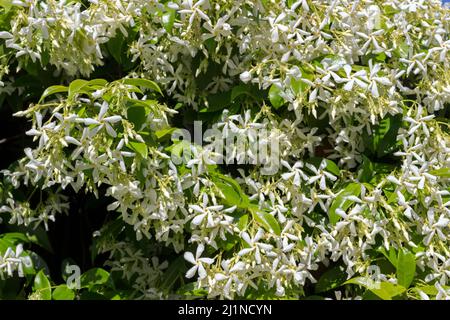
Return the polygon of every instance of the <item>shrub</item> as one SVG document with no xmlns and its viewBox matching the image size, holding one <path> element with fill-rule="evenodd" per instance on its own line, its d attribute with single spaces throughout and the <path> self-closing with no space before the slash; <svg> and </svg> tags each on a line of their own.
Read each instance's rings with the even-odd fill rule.
<svg viewBox="0 0 450 320">
<path fill-rule="evenodd" d="M 0 0 L 0 107 L 9 136 L 0 143 L 6 152 L 0 187 L 0 211 L 3 223 L 0 235 L 0 296 L 37 299 L 150 299 L 183 297 L 232 298 L 444 299 L 449 297 L 450 252 L 448 248 L 450 215 L 450 143 L 449 12 L 438 0 L 362 0 L 156 1 L 76 1 Z M 84 273 L 77 279 L 77 263 L 66 259 L 60 271 L 54 264 L 71 255 L 71 250 L 54 252 L 51 245 L 62 240 L 78 218 L 93 222 L 79 231 L 92 233 L 80 243 Z"/>
</svg>

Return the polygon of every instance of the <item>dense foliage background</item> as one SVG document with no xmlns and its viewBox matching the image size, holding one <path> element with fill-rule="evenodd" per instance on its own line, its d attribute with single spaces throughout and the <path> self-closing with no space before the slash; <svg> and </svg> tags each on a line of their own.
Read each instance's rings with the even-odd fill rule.
<svg viewBox="0 0 450 320">
<path fill-rule="evenodd" d="M 450 271 L 450 135 L 449 10 L 438 0 L 379 1 L 375 0 L 272 0 L 80 1 L 0 0 L 0 197 L 0 299 L 157 299 L 164 298 L 327 299 L 447 299 L 450 295 L 449 281 Z M 194 133 L 194 121 L 202 121 L 202 129 L 215 128 L 224 137 L 234 134 L 245 139 L 243 153 L 232 145 L 226 150 L 235 163 L 224 163 L 214 152 L 221 141 L 196 142 L 171 138 L 178 128 Z M 275 173 L 264 173 L 268 159 L 254 156 L 273 141 L 280 145 Z M 268 133 L 262 140 L 254 134 L 257 129 Z"/>
</svg>

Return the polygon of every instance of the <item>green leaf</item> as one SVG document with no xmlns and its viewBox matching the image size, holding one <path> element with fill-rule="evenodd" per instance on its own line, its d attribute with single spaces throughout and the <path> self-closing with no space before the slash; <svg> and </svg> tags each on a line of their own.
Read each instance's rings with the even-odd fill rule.
<svg viewBox="0 0 450 320">
<path fill-rule="evenodd" d="M 136 86 L 137 87 L 141 87 L 149 89 L 156 91 L 162 95 L 164 94 L 162 92 L 158 85 L 154 82 L 146 79 L 132 78 L 126 78 L 121 80 L 122 83 L 128 85 Z"/>
<path fill-rule="evenodd" d="M 27 227 L 23 225 L 17 226 L 19 225 L 13 225 L 8 228 L 15 233 L 19 233 L 24 235 L 28 241 L 24 242 L 30 242 L 35 244 L 43 248 L 53 254 L 53 249 L 49 240 L 47 231 L 41 226 L 34 228 L 30 226 Z"/>
<path fill-rule="evenodd" d="M 398 115 L 394 116 L 387 117 L 389 125 L 387 133 L 382 132 L 382 137 L 376 149 L 378 157 L 381 157 L 393 151 L 393 149 L 397 143 L 397 136 L 401 123 L 402 119 L 402 115 Z M 387 121 L 385 118 L 383 121 Z"/>
<path fill-rule="evenodd" d="M 34 280 L 34 283 L 33 288 L 34 292 L 38 292 L 43 300 L 51 300 L 52 295 L 51 294 L 51 287 L 50 282 L 46 275 L 44 274 L 43 270 L 40 270 L 37 274 Z"/>
<path fill-rule="evenodd" d="M 25 234 L 17 232 L 10 232 L 12 233 L 7 233 L 0 235 L 0 238 L 11 243 L 15 245 L 17 245 L 20 243 L 26 243 L 30 242 L 30 240 Z"/>
<path fill-rule="evenodd" d="M 184 277 L 184 274 L 186 267 L 185 261 L 183 256 L 180 256 L 173 261 L 172 261 L 162 277 L 162 281 L 160 287 L 164 290 L 169 291 L 173 286 L 177 280 Z"/>
<path fill-rule="evenodd" d="M 88 82 L 88 81 L 80 79 L 76 79 L 70 83 L 68 93 L 68 99 L 70 100 L 74 98 L 76 94 L 83 93 L 85 93 L 81 90 Z"/>
<path fill-rule="evenodd" d="M 235 101 L 238 97 L 245 96 L 253 99 L 254 101 L 263 100 L 263 95 L 262 97 L 263 91 L 258 90 L 258 87 L 252 84 L 242 84 L 234 87 L 231 91 L 231 101 Z"/>
<path fill-rule="evenodd" d="M 164 13 L 161 18 L 162 24 L 165 30 L 169 33 L 172 31 L 175 20 L 176 15 L 176 11 L 172 9 L 167 9 L 167 12 Z"/>
<path fill-rule="evenodd" d="M 176 293 L 180 295 L 186 296 L 203 297 L 207 295 L 208 293 L 208 291 L 204 289 L 197 289 L 196 284 L 196 282 L 192 282 L 185 284 L 185 285 L 178 289 Z"/>
<path fill-rule="evenodd" d="M 68 92 L 68 87 L 60 85 L 56 85 L 47 88 L 42 95 L 38 103 L 41 103 L 45 98 L 49 96 L 57 93 Z"/>
<path fill-rule="evenodd" d="M 171 153 L 171 156 L 181 162 L 182 161 L 186 162 L 189 161 L 191 154 L 192 156 L 191 144 L 189 141 L 185 140 L 178 140 L 180 141 L 175 140 L 173 144 L 170 146 L 165 148 L 166 151 Z"/>
<path fill-rule="evenodd" d="M 410 289 L 418 294 L 420 290 L 421 291 L 426 294 L 430 296 L 436 296 L 439 292 L 435 285 L 427 285 L 422 284 L 414 287 Z M 441 287 L 445 290 L 450 290 L 450 286 L 443 286 Z"/>
<path fill-rule="evenodd" d="M 12 247 L 13 245 L 12 243 L 4 239 L 1 239 L 0 237 L 0 255 L 3 255 L 9 247 Z"/>
<path fill-rule="evenodd" d="M 4 7 L 4 11 L 0 16 L 0 30 L 4 30 L 6 31 L 10 30 L 11 26 L 12 19 L 13 19 L 15 12 L 14 10 L 10 10 L 11 8 L 7 5 L 5 6 Z M 0 45 L 0 55 L 4 55 L 4 49 L 3 45 Z M 12 0 L 6 0 L 6 2 L 10 1 Z"/>
<path fill-rule="evenodd" d="M 300 79 L 298 80 L 295 79 L 291 79 L 291 88 L 296 95 L 302 95 L 306 93 L 309 89 L 310 85 Z M 302 77 L 300 78 L 312 81 L 315 79 L 314 74 L 308 72 L 302 68 L 301 70 L 302 72 Z"/>
<path fill-rule="evenodd" d="M 248 224 L 248 219 L 249 215 L 248 214 L 244 214 L 238 218 L 237 227 L 242 231 L 246 229 Z"/>
<path fill-rule="evenodd" d="M 12 0 L 0 0 L 0 7 L 3 7 L 5 10 L 5 14 L 9 12 L 12 7 Z"/>
<path fill-rule="evenodd" d="M 384 300 L 392 300 L 392 298 L 401 294 L 407 290 L 407 289 L 402 286 L 390 283 L 391 282 L 375 282 L 369 278 L 363 277 L 359 277 L 348 280 L 343 284 L 354 284 L 359 285 L 369 290 L 373 293 L 379 297 Z"/>
<path fill-rule="evenodd" d="M 127 109 L 127 119 L 134 124 L 134 129 L 137 131 L 141 129 L 143 124 L 146 122 L 147 116 L 146 108 L 142 106 L 132 106 Z"/>
<path fill-rule="evenodd" d="M 255 206 L 250 208 L 250 210 L 254 219 L 263 226 L 263 228 L 270 232 L 274 232 L 277 236 L 281 234 L 281 229 L 278 222 L 274 216 L 273 216 L 268 212 L 261 210 L 260 210 Z"/>
<path fill-rule="evenodd" d="M 394 56 L 395 56 L 398 58 L 403 58 L 407 59 L 409 55 L 409 50 L 410 46 L 406 43 L 406 41 L 401 42 L 403 43 L 397 44 L 397 48 L 393 51 Z"/>
<path fill-rule="evenodd" d="M 384 156 L 393 152 L 397 144 L 397 134 L 402 122 L 402 114 L 398 114 L 394 116 L 390 115 L 380 120 L 378 124 L 372 127 L 372 132 L 370 137 L 365 129 L 362 136 L 365 146 L 371 154 L 375 155 L 380 158 Z"/>
<path fill-rule="evenodd" d="M 221 111 L 229 107 L 229 106 L 231 102 L 231 91 L 227 91 L 223 92 L 219 92 L 214 94 L 207 95 L 207 108 L 201 110 L 200 113 L 205 112 L 209 113 L 212 112 Z"/>
<path fill-rule="evenodd" d="M 430 171 L 430 174 L 441 177 L 446 178 L 450 178 L 450 168 L 441 168 L 439 169 Z"/>
<path fill-rule="evenodd" d="M 272 105 L 275 109 L 279 109 L 280 107 L 284 105 L 285 102 L 283 98 L 280 94 L 282 93 L 281 89 L 277 86 L 274 84 L 271 85 L 269 92 L 269 99 Z"/>
<path fill-rule="evenodd" d="M 383 52 L 381 53 L 377 55 L 376 54 L 375 60 L 379 62 L 385 62 L 387 57 L 385 53 Z"/>
<path fill-rule="evenodd" d="M 341 266 L 337 266 L 325 272 L 320 278 L 315 287 L 315 293 L 319 293 L 331 290 L 336 288 L 340 286 L 346 281 L 347 275 L 341 268 Z"/>
<path fill-rule="evenodd" d="M 382 253 L 393 266 L 397 269 L 397 265 L 398 261 L 397 256 L 395 249 L 391 246 L 389 249 L 389 253 L 384 247 L 379 248 L 378 251 Z"/>
<path fill-rule="evenodd" d="M 43 248 L 47 250 L 48 252 L 53 253 L 53 248 L 48 237 L 48 233 L 47 232 L 42 226 L 38 226 L 37 228 L 29 228 L 29 230 L 26 234 L 32 243 L 36 244 Z"/>
<path fill-rule="evenodd" d="M 74 300 L 75 296 L 75 293 L 69 288 L 65 285 L 58 285 L 53 291 L 53 295 L 52 293 L 53 299 L 54 300 Z"/>
<path fill-rule="evenodd" d="M 169 128 L 167 129 L 166 129 L 155 131 L 155 134 L 158 139 L 160 139 L 168 135 L 171 135 L 175 130 L 176 132 L 177 128 Z"/>
<path fill-rule="evenodd" d="M 401 11 L 399 9 L 395 9 L 395 8 L 388 4 L 386 5 L 384 5 L 383 8 L 384 13 L 389 16 L 392 16 Z"/>
<path fill-rule="evenodd" d="M 148 148 L 146 144 L 145 143 L 137 142 L 130 142 L 127 144 L 127 148 L 128 147 L 140 155 L 142 158 L 147 159 L 148 155 Z"/>
<path fill-rule="evenodd" d="M 342 217 L 335 213 L 337 209 L 340 208 L 345 211 L 354 203 L 352 201 L 345 198 L 349 196 L 354 196 L 358 197 L 361 192 L 361 187 L 359 183 L 350 183 L 342 190 L 334 200 L 331 205 L 329 211 L 329 217 L 331 225 L 335 225 Z"/>
<path fill-rule="evenodd" d="M 410 252 L 404 252 L 403 250 L 399 250 L 398 254 L 397 267 L 397 274 L 398 284 L 408 289 L 414 279 L 416 268 L 416 264 L 415 255 Z"/>
<path fill-rule="evenodd" d="M 117 63 L 121 64 L 122 62 L 122 54 L 123 50 L 124 38 L 123 34 L 121 33 L 122 32 L 118 33 L 112 38 L 107 42 L 107 45 L 108 51 L 112 56 Z"/>
<path fill-rule="evenodd" d="M 217 244 L 219 249 L 224 251 L 225 252 L 231 251 L 239 242 L 240 244 L 240 237 L 233 235 L 227 235 L 225 240 L 224 241 L 221 237 L 217 240 Z"/>
<path fill-rule="evenodd" d="M 374 174 L 374 166 L 370 159 L 368 158 L 364 155 L 362 155 L 363 159 L 362 166 L 361 164 L 361 169 L 358 176 L 358 180 L 363 183 L 368 183 L 371 181 Z"/>
<path fill-rule="evenodd" d="M 33 251 L 29 251 L 27 252 L 32 261 L 33 267 L 36 272 L 37 272 L 40 270 L 44 272 L 45 274 L 49 274 L 50 272 L 49 268 L 45 260 L 40 256 L 34 252 Z"/>
<path fill-rule="evenodd" d="M 216 172 L 210 172 L 214 183 L 223 195 L 225 201 L 228 205 L 232 206 L 236 205 L 239 208 L 247 209 L 249 205 L 249 201 L 248 198 L 242 190 L 239 184 L 233 179 L 229 177 Z"/>
<path fill-rule="evenodd" d="M 95 90 L 100 89 L 104 87 L 108 84 L 108 81 L 104 79 L 91 79 L 93 80 L 89 80 L 85 85 L 81 87 L 82 89 L 89 88 L 89 90 Z"/>
<path fill-rule="evenodd" d="M 107 283 L 109 279 L 109 273 L 105 270 L 101 268 L 93 268 L 82 274 L 80 280 L 80 284 L 82 288 L 91 288 L 95 286 L 96 285 L 103 285 Z"/>
</svg>

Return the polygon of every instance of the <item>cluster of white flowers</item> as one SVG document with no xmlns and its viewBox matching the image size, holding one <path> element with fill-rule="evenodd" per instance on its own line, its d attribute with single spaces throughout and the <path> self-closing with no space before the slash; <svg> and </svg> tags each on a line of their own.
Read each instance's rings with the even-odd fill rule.
<svg viewBox="0 0 450 320">
<path fill-rule="evenodd" d="M 39 203 L 36 208 L 31 208 L 29 201 L 17 201 L 9 191 L 5 200 L 5 205 L 0 206 L 0 213 L 5 213 L 10 215 L 9 223 L 14 224 L 27 226 L 31 225 L 36 228 L 41 223 L 43 223 L 46 230 L 48 230 L 48 225 L 49 221 L 55 221 L 55 216 L 58 214 L 67 214 L 69 204 L 65 195 L 55 192 L 49 191 L 46 200 Z M 9 171 L 5 171 L 6 174 Z"/>
<path fill-rule="evenodd" d="M 10 247 L 7 248 L 3 255 L 4 256 L 0 255 L 0 279 L 4 281 L 4 276 L 5 270 L 8 277 L 14 276 L 13 275 L 16 270 L 19 277 L 24 277 L 24 268 L 28 268 L 32 267 L 32 262 L 31 257 L 24 253 L 23 246 L 22 244 L 18 244 L 15 250 Z"/>
<path fill-rule="evenodd" d="M 229 90 L 235 85 L 255 85 L 276 94 L 281 106 L 254 105 L 259 111 L 244 110 L 238 114 L 223 112 L 218 129 L 250 136 L 249 129 L 267 126 L 280 142 L 280 171 L 273 175 L 262 174 L 260 166 L 238 168 L 234 183 L 223 178 L 208 151 L 215 146 L 190 145 L 191 160 L 184 166 L 173 163 L 166 145 L 152 140 L 154 135 L 170 128 L 170 117 L 175 111 L 144 96 L 122 82 L 95 84 L 88 97 L 77 95 L 52 103 L 33 105 L 21 114 L 32 118 L 34 127 L 26 133 L 38 140 L 38 147 L 27 149 L 14 172 L 4 171 L 15 186 L 37 184 L 43 189 L 55 186 L 81 188 L 97 194 L 99 185 L 107 185 L 107 195 L 115 199 L 107 209 L 120 212 L 123 220 L 135 229 L 137 240 L 153 238 L 183 254 L 191 266 L 185 277 L 196 278 L 198 287 L 205 288 L 210 297 L 232 298 L 245 295 L 252 290 L 273 290 L 277 296 L 288 296 L 309 282 L 315 283 L 317 270 L 341 261 L 349 278 L 357 274 L 366 274 L 378 248 L 407 249 L 415 253 L 418 268 L 430 275 L 424 281 L 439 283 L 439 297 L 443 298 L 450 271 L 450 140 L 448 119 L 438 118 L 447 112 L 450 101 L 450 12 L 437 0 L 392 0 L 208 1 L 95 1 L 84 11 L 75 3 L 30 0 L 23 3 L 11 30 L 0 35 L 17 54 L 41 60 L 46 49 L 50 54 L 50 63 L 71 73 L 89 74 L 103 60 L 100 46 L 119 31 L 126 35 L 126 28 L 137 26 L 138 36 L 128 49 L 141 68 L 131 75 L 155 80 L 175 99 L 197 110 L 205 105 L 208 95 Z M 138 273 L 137 289 L 144 298 L 161 294 L 154 287 L 163 266 L 124 243 L 116 243 L 120 258 L 111 263 L 126 276 Z M 367 144 L 365 138 L 387 128 L 394 146 L 379 138 L 375 147 Z M 371 148 L 378 160 L 395 150 L 389 160 L 393 165 L 371 162 L 362 154 Z M 132 108 L 144 108 L 145 119 L 141 122 L 133 120 Z M 24 216 L 12 200 L 1 210 Z M 215 77 L 204 87 L 199 79 L 213 72 Z M 229 195 L 230 189 L 241 197 L 240 202 Z"/>
<path fill-rule="evenodd" d="M 49 63 L 70 75 L 80 73 L 87 76 L 93 71 L 95 66 L 102 64 L 103 54 L 100 47 L 119 32 L 126 36 L 128 32 L 126 28 L 133 27 L 143 10 L 151 7 L 144 1 L 90 1 L 91 5 L 84 11 L 81 2 L 67 1 L 52 1 L 26 0 L 12 2 L 17 13 L 12 21 L 11 30 L 0 32 L 0 39 L 5 39 L 6 48 L 12 49 L 14 58 L 25 57 L 20 66 L 28 59 L 41 62 L 44 66 Z"/>
</svg>

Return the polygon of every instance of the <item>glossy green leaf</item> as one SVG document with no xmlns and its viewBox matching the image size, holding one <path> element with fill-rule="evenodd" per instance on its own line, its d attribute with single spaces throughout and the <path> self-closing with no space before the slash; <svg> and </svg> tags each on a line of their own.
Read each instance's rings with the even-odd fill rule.
<svg viewBox="0 0 450 320">
<path fill-rule="evenodd" d="M 133 123 L 135 130 L 141 130 L 142 126 L 146 122 L 147 116 L 146 108 L 143 106 L 132 106 L 127 109 L 127 119 L 132 123 Z"/>
<path fill-rule="evenodd" d="M 191 282 L 186 284 L 177 290 L 177 294 L 185 296 L 201 297 L 205 297 L 208 293 L 208 291 L 204 289 L 198 289 L 195 282 Z"/>
<path fill-rule="evenodd" d="M 199 112 L 204 112 L 208 113 L 221 111 L 229 107 L 231 102 L 231 91 L 224 91 L 226 92 L 221 92 L 213 94 L 208 95 L 207 100 L 207 108 L 204 109 Z"/>
<path fill-rule="evenodd" d="M 19 236 L 23 242 L 30 242 L 35 244 L 39 246 L 52 253 L 53 253 L 53 249 L 48 238 L 48 234 L 45 229 L 41 226 L 34 227 L 34 226 L 15 225 L 11 225 L 9 228 L 14 234 L 18 233 L 24 236 Z M 1 234 L 0 237 L 1 239 Z"/>
<path fill-rule="evenodd" d="M 80 79 L 75 79 L 77 80 L 72 81 L 69 86 L 68 97 L 69 100 L 73 99 L 77 94 L 84 93 L 84 91 L 82 91 L 82 89 L 88 82 L 88 81 Z"/>
<path fill-rule="evenodd" d="M 146 79 L 134 78 L 128 78 L 120 80 L 122 83 L 128 85 L 150 89 L 155 91 L 163 95 L 162 91 L 161 90 L 158 85 L 154 82 Z"/>
<path fill-rule="evenodd" d="M 44 274 L 43 270 L 40 270 L 36 275 L 34 281 L 33 290 L 39 294 L 42 300 L 51 300 L 52 296 L 51 291 L 51 287 L 50 282 L 46 275 Z"/>
<path fill-rule="evenodd" d="M 12 244 L 17 245 L 21 243 L 26 243 L 30 242 L 30 240 L 25 234 L 17 232 L 13 232 L 9 233 L 5 233 L 0 235 L 0 239 L 2 239 L 11 243 Z"/>
<path fill-rule="evenodd" d="M 301 79 L 296 80 L 297 79 L 291 79 L 291 87 L 293 92 L 297 95 L 302 95 L 306 93 L 310 89 L 310 85 L 304 81 L 300 80 L 305 79 L 311 81 L 313 81 L 315 77 L 313 76 L 315 75 L 302 69 L 302 76 Z"/>
<path fill-rule="evenodd" d="M 8 249 L 8 248 L 13 246 L 13 243 L 10 242 L 4 239 L 0 238 L 0 255 L 3 255 Z"/>
<path fill-rule="evenodd" d="M 366 149 L 372 154 L 380 158 L 384 156 L 393 152 L 397 144 L 397 135 L 402 122 L 402 116 L 403 115 L 399 114 L 394 116 L 389 115 L 384 118 L 380 120 L 378 124 L 372 127 L 372 131 L 370 136 L 365 129 L 362 136 L 364 143 Z"/>
<path fill-rule="evenodd" d="M 331 290 L 336 288 L 340 286 L 345 282 L 347 277 L 347 273 L 340 266 L 336 266 L 336 267 L 326 271 L 320 278 L 315 287 L 315 293 L 319 293 Z"/>
<path fill-rule="evenodd" d="M 54 289 L 52 294 L 53 300 L 74 300 L 75 296 L 75 295 L 74 291 L 69 288 L 65 285 L 59 285 Z"/>
<path fill-rule="evenodd" d="M 231 91 L 231 101 L 235 101 L 237 98 L 242 97 L 247 97 L 252 99 L 255 101 L 261 100 L 264 98 L 263 95 L 263 91 L 260 91 L 257 86 L 256 86 L 252 84 L 242 84 L 240 85 L 234 86 L 232 90 Z"/>
<path fill-rule="evenodd" d="M 122 54 L 123 50 L 124 38 L 123 34 L 120 32 L 118 33 L 117 33 L 115 37 L 111 38 L 106 44 L 109 52 L 117 63 L 121 64 L 122 62 Z"/>
<path fill-rule="evenodd" d="M 176 128 L 169 128 L 167 129 L 159 130 L 155 132 L 155 134 L 158 139 L 160 139 L 164 137 L 168 136 L 175 132 L 178 129 Z"/>
<path fill-rule="evenodd" d="M 279 109 L 280 107 L 284 105 L 285 102 L 283 97 L 281 95 L 282 92 L 280 88 L 274 84 L 271 85 L 269 92 L 269 99 L 272 105 L 275 109 Z"/>
<path fill-rule="evenodd" d="M 352 201 L 345 198 L 349 196 L 354 196 L 358 197 L 361 192 L 361 185 L 358 183 L 350 183 L 342 190 L 334 200 L 331 205 L 328 213 L 329 215 L 330 222 L 333 226 L 342 218 L 336 212 L 337 209 L 340 208 L 345 211 L 354 203 Z"/>
<path fill-rule="evenodd" d="M 186 270 L 186 264 L 183 256 L 180 256 L 177 258 L 169 264 L 169 266 L 162 277 L 161 288 L 164 290 L 170 290 L 178 279 L 183 278 L 185 270 Z"/>
<path fill-rule="evenodd" d="M 363 160 L 360 171 L 359 172 L 358 178 L 360 182 L 365 183 L 363 182 L 369 183 L 371 180 L 374 174 L 374 166 L 372 162 L 369 158 L 364 155 L 362 156 Z"/>
<path fill-rule="evenodd" d="M 239 208 L 248 208 L 249 204 L 248 198 L 242 190 L 239 184 L 235 180 L 230 177 L 221 174 L 216 172 L 212 172 L 211 175 L 213 179 L 214 184 L 216 185 L 223 195 L 225 201 L 228 205 L 232 206 L 236 206 Z"/>
<path fill-rule="evenodd" d="M 441 168 L 439 169 L 430 171 L 430 174 L 440 177 L 446 178 L 450 178 L 450 168 Z"/>
<path fill-rule="evenodd" d="M 108 81 L 104 79 L 91 79 L 93 80 L 89 80 L 85 85 L 80 88 L 85 89 L 87 88 L 92 91 L 92 90 L 96 90 L 106 86 L 108 83 Z"/>
<path fill-rule="evenodd" d="M 147 159 L 148 155 L 148 148 L 146 144 L 145 143 L 137 142 L 130 142 L 127 144 L 127 148 L 128 147 L 141 156 L 142 158 Z"/>
<path fill-rule="evenodd" d="M 60 85 L 56 85 L 47 88 L 42 95 L 39 101 L 40 104 L 45 98 L 49 96 L 57 93 L 68 92 L 69 88 L 65 86 Z"/>
<path fill-rule="evenodd" d="M 249 215 L 248 214 L 244 214 L 238 218 L 237 227 L 242 231 L 246 229 L 247 228 Z"/>
<path fill-rule="evenodd" d="M 377 250 L 382 253 L 392 265 L 396 268 L 397 268 L 397 257 L 396 250 L 391 246 L 388 251 L 383 247 L 382 247 Z"/>
<path fill-rule="evenodd" d="M 281 234 L 281 229 L 279 224 L 275 217 L 273 216 L 268 212 L 255 208 L 251 208 L 250 210 L 254 219 L 265 229 L 270 232 L 274 232 L 277 236 Z"/>
<path fill-rule="evenodd" d="M 383 281 L 379 282 L 374 281 L 369 278 L 363 277 L 359 277 L 348 280 L 343 284 L 354 284 L 359 285 L 369 290 L 373 293 L 379 297 L 384 300 L 391 300 L 395 297 L 405 292 L 406 288 L 400 285 L 392 284 L 393 283 Z"/>
<path fill-rule="evenodd" d="M 397 276 L 398 284 L 408 289 L 414 279 L 416 268 L 416 264 L 415 255 L 410 252 L 406 252 L 403 250 L 399 250 L 398 254 L 397 265 Z"/>
<path fill-rule="evenodd" d="M 169 33 L 172 31 L 175 20 L 176 15 L 176 11 L 172 9 L 167 9 L 167 12 L 164 13 L 161 18 L 162 24 L 165 30 Z"/>
<path fill-rule="evenodd" d="M 105 270 L 101 268 L 93 268 L 82 274 L 80 280 L 80 284 L 82 288 L 91 288 L 96 285 L 102 285 L 107 283 L 109 279 L 109 273 Z"/>
<path fill-rule="evenodd" d="M 12 0 L 0 0 L 0 7 L 2 7 L 6 10 L 5 11 L 4 13 L 8 13 L 12 7 Z"/>
</svg>

